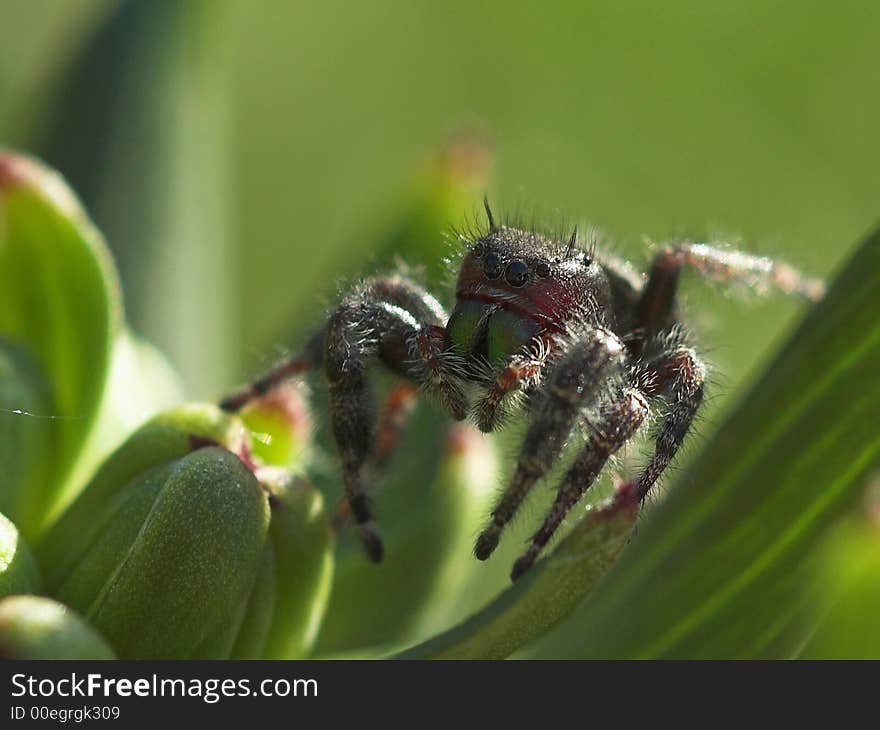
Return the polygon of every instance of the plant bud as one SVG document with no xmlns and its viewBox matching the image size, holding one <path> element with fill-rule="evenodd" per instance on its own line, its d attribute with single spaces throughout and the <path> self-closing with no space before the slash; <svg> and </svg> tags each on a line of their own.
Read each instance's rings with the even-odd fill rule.
<svg viewBox="0 0 880 730">
<path fill-rule="evenodd" d="M 271 542 L 267 540 L 256 577 L 249 597 L 243 608 L 241 619 L 236 627 L 230 654 L 231 659 L 253 660 L 262 658 L 273 619 L 275 618 L 277 598 L 277 570 L 274 549 Z"/>
<path fill-rule="evenodd" d="M 246 435 L 240 423 L 211 406 L 184 406 L 155 418 L 133 434 L 106 462 L 41 543 L 40 553 L 51 592 L 79 611 L 102 632 L 121 658 L 226 658 L 232 652 L 259 570 L 267 541 L 269 510 L 267 495 L 255 477 L 248 456 Z"/>
<path fill-rule="evenodd" d="M 25 463 L 17 452 L 0 453 L 0 479 L 14 471 L 28 483 L 26 487 L 17 482 L 10 490 L 0 484 L 0 491 L 17 503 L 9 512 L 27 538 L 33 540 L 71 490 L 73 474 L 95 422 L 105 389 L 113 343 L 122 323 L 121 300 L 115 271 L 105 244 L 63 178 L 33 159 L 0 149 L 0 335 L 33 359 L 12 368 L 28 382 L 38 366 L 41 379 L 32 408 L 44 425 L 39 429 L 49 432 L 49 443 L 43 443 L 43 436 L 28 435 L 28 449 L 38 448 L 40 463 Z M 0 407 L 23 410 L 30 398 L 14 392 L 13 404 L 0 403 Z M 7 449 L 18 447 L 15 440 Z"/>
<path fill-rule="evenodd" d="M 295 659 L 307 656 L 315 640 L 328 603 L 333 574 L 333 535 L 325 513 L 321 494 L 301 478 L 295 477 L 288 470 L 266 467 L 257 472 L 264 489 L 268 490 L 271 513 L 269 536 L 258 574 L 251 592 L 231 655 L 233 659 Z"/>
<path fill-rule="evenodd" d="M 161 484 L 138 533 L 124 551 L 117 554 L 113 571 L 87 606 L 81 606 L 88 620 L 106 636 L 122 658 L 223 658 L 222 646 L 215 651 L 202 649 L 202 644 L 239 616 L 238 611 L 252 588 L 264 547 L 269 518 L 267 500 L 255 477 L 234 454 L 219 447 L 204 447 L 179 460 Z M 124 541 L 114 541 L 109 547 L 99 540 L 82 561 L 87 565 L 91 558 L 103 564 L 106 552 Z M 127 516 L 125 504 L 120 506 L 119 518 L 124 521 Z"/>
<path fill-rule="evenodd" d="M 274 554 L 276 597 L 275 608 L 262 656 L 266 659 L 289 659 L 306 657 L 315 641 L 330 598 L 334 564 L 332 531 L 323 507 L 323 495 L 305 481 L 281 470 L 259 470 L 258 475 L 270 495 L 271 519 L 269 530 L 270 543 Z"/>
<path fill-rule="evenodd" d="M 300 471 L 308 460 L 312 422 L 307 400 L 308 390 L 303 382 L 286 382 L 249 404 L 239 415 L 252 436 L 254 456 L 267 465 L 284 466 Z"/>
<path fill-rule="evenodd" d="M 172 463 L 204 445 L 218 444 L 236 453 L 245 453 L 247 446 L 247 435 L 240 422 L 209 405 L 197 404 L 178 407 L 154 417 L 131 435 L 102 465 L 87 486 L 34 547 L 50 592 L 57 590 L 81 559 L 103 528 L 113 520 L 121 498 L 120 494 L 132 482 L 154 468 Z"/>
<path fill-rule="evenodd" d="M 36 563 L 28 547 L 20 535 L 15 525 L 4 515 L 0 514 L 0 597 L 22 593 L 34 593 L 39 591 L 42 583 Z"/>
</svg>

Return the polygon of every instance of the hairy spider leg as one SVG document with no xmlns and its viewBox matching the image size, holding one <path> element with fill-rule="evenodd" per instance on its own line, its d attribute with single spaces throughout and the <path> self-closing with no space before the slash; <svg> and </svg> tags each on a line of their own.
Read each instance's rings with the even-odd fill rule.
<svg viewBox="0 0 880 730">
<path fill-rule="evenodd" d="M 485 433 L 496 430 L 503 424 L 506 413 L 505 406 L 512 394 L 529 388 L 539 381 L 551 350 L 549 342 L 538 339 L 534 353 L 519 353 L 510 357 L 506 364 L 492 381 L 484 396 L 475 404 L 474 415 L 478 428 Z"/>
<path fill-rule="evenodd" d="M 326 343 L 327 323 L 311 336 L 302 350 L 291 357 L 283 359 L 255 380 L 220 401 L 220 408 L 228 412 L 237 412 L 254 400 L 263 396 L 289 378 L 320 368 L 323 362 Z M 356 293 L 376 301 L 385 301 L 401 308 L 421 322 L 441 327 L 448 317 L 441 304 L 429 293 L 413 281 L 400 275 L 368 279 L 357 288 Z"/>
<path fill-rule="evenodd" d="M 774 289 L 790 295 L 797 295 L 814 302 L 823 296 L 824 287 L 821 282 L 805 277 L 793 268 L 765 257 L 757 257 L 735 250 L 722 249 L 703 244 L 683 242 L 668 246 L 659 252 L 653 262 L 648 279 L 637 305 L 637 314 L 640 325 L 644 328 L 644 340 L 649 339 L 670 324 L 679 277 L 683 268 L 688 265 L 708 279 L 723 282 L 743 282 L 759 292 Z"/>
<path fill-rule="evenodd" d="M 668 403 L 668 410 L 660 425 L 656 438 L 654 453 L 638 480 L 636 494 L 639 501 L 643 500 L 677 453 L 702 403 L 706 367 L 689 347 L 677 347 L 672 351 L 644 364 L 637 379 L 644 384 L 646 395 L 663 395 Z"/>
<path fill-rule="evenodd" d="M 437 300 L 417 284 L 404 276 L 370 278 L 363 282 L 332 312 L 324 326 L 309 341 L 301 353 L 280 363 L 252 383 L 223 399 L 221 408 L 234 412 L 268 392 L 288 378 L 324 366 L 330 397 L 330 420 L 342 462 L 346 501 L 368 555 L 376 563 L 383 558 L 383 546 L 372 525 L 372 510 L 363 484 L 361 472 L 367 460 L 375 459 L 378 467 L 387 460 L 397 442 L 415 395 L 413 384 L 438 394 L 446 410 L 459 421 L 466 416 L 467 402 L 459 383 L 460 367 L 455 356 L 446 351 L 444 324 L 448 316 Z M 411 382 L 392 390 L 376 431 L 371 392 L 366 379 L 366 369 L 375 360 Z"/>
<path fill-rule="evenodd" d="M 441 323 L 445 318 L 445 313 L 436 301 L 408 280 L 400 278 L 378 279 L 367 282 L 341 304 L 330 316 L 325 339 L 324 368 L 328 383 L 330 420 L 342 464 L 345 494 L 360 537 L 371 560 L 378 563 L 383 557 L 383 545 L 373 526 L 372 508 L 363 481 L 362 470 L 376 449 L 376 421 L 367 374 L 368 368 L 375 360 L 415 383 L 440 392 L 450 412 L 461 419 L 466 414 L 466 402 L 444 351 L 445 338 Z"/>
<path fill-rule="evenodd" d="M 413 411 L 417 400 L 418 388 L 406 381 L 399 381 L 390 388 L 378 417 L 374 447 L 364 466 L 363 475 L 368 482 L 373 483 L 381 477 L 399 445 L 403 431 Z M 337 504 L 333 522 L 336 529 L 340 529 L 350 516 L 350 508 L 347 500 L 343 497 Z"/>
<path fill-rule="evenodd" d="M 378 420 L 375 444 L 370 462 L 370 468 L 376 472 L 382 471 L 387 465 L 392 455 L 399 445 L 402 433 L 409 418 L 412 414 L 416 403 L 418 390 L 416 386 L 406 381 L 401 381 L 391 386 Z"/>
<path fill-rule="evenodd" d="M 578 338 L 569 342 L 547 374 L 545 391 L 541 401 L 537 406 L 522 446 L 515 471 L 506 490 L 492 511 L 490 524 L 482 531 L 475 544 L 474 553 L 479 560 L 486 560 L 498 545 L 502 531 L 512 518 L 533 486 L 554 464 L 562 452 L 578 418 L 586 407 L 593 403 L 615 369 L 620 370 L 624 362 L 624 345 L 611 331 L 599 327 L 590 327 L 579 334 Z"/>
<path fill-rule="evenodd" d="M 600 419 L 595 423 L 586 447 L 570 467 L 558 489 L 556 498 L 542 525 L 533 535 L 528 550 L 512 565 L 511 580 L 516 581 L 533 565 L 540 552 L 556 532 L 568 513 L 594 483 L 610 457 L 620 449 L 636 432 L 648 413 L 648 405 L 645 397 L 634 388 L 628 388 L 620 399 L 603 409 Z"/>
<path fill-rule="evenodd" d="M 323 350 L 325 335 L 323 327 L 311 337 L 304 348 L 296 354 L 279 362 L 268 371 L 252 382 L 224 398 L 219 405 L 222 410 L 233 413 L 237 412 L 253 401 L 265 395 L 289 378 L 314 370 L 320 367 L 323 360 Z"/>
</svg>

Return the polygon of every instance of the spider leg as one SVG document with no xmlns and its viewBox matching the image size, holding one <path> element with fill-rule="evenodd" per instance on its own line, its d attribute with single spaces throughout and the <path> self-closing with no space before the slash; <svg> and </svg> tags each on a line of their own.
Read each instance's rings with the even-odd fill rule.
<svg viewBox="0 0 880 730">
<path fill-rule="evenodd" d="M 265 395 L 285 380 L 320 368 L 323 362 L 327 335 L 327 322 L 313 334 L 300 352 L 279 362 L 258 378 L 225 397 L 220 402 L 221 409 L 230 412 L 237 412 L 254 400 Z M 447 315 L 442 306 L 434 297 L 414 282 L 402 276 L 390 276 L 371 279 L 364 282 L 350 299 L 360 296 L 377 302 L 384 301 L 399 307 L 409 313 L 426 327 L 441 327 L 447 321 Z M 423 364 L 431 369 L 431 376 L 439 382 L 439 390 L 448 392 L 445 402 L 454 401 L 458 394 L 455 387 L 447 384 L 440 355 L 434 352 L 435 344 L 427 334 L 422 334 L 423 341 L 418 345 L 427 358 L 433 357 L 433 361 Z"/>
<path fill-rule="evenodd" d="M 219 405 L 222 410 L 233 413 L 237 412 L 254 400 L 260 398 L 291 377 L 317 369 L 322 364 L 325 333 L 325 328 L 322 328 L 311 337 L 303 349 L 295 355 L 279 362 L 268 371 L 252 382 L 245 385 L 238 390 L 222 399 Z"/>
<path fill-rule="evenodd" d="M 387 396 L 379 417 L 376 432 L 376 442 L 371 456 L 369 465 L 374 476 L 385 468 L 398 445 L 404 428 L 413 411 L 417 397 L 418 390 L 412 383 L 401 381 L 392 386 Z"/>
<path fill-rule="evenodd" d="M 514 564 L 510 578 L 515 581 L 533 565 L 540 552 L 553 536 L 569 512 L 596 480 L 610 457 L 634 435 L 646 416 L 648 407 L 645 397 L 634 388 L 628 388 L 620 399 L 611 403 L 609 407 L 603 409 L 600 419 L 594 426 L 586 447 L 568 470 L 559 488 L 554 502 L 542 525 L 532 538 L 529 548 Z"/>
<path fill-rule="evenodd" d="M 707 279 L 723 282 L 742 282 L 759 291 L 772 288 L 787 294 L 800 296 L 813 301 L 820 299 L 825 289 L 821 282 L 807 278 L 791 267 L 768 258 L 749 255 L 739 251 L 716 248 L 707 245 L 685 242 L 668 246 L 658 253 L 652 265 L 648 279 L 637 306 L 637 313 L 640 324 L 645 329 L 645 337 L 649 338 L 670 324 L 677 286 L 681 271 L 686 266 L 692 267 Z"/>
<path fill-rule="evenodd" d="M 417 384 L 440 392 L 449 413 L 460 420 L 466 413 L 466 402 L 457 380 L 455 361 L 445 349 L 445 333 L 441 324 L 445 315 L 439 307 L 432 307 L 433 300 L 409 281 L 400 278 L 393 280 L 381 279 L 368 282 L 345 300 L 330 316 L 325 339 L 324 368 L 328 383 L 330 420 L 342 464 L 345 495 L 360 536 L 370 558 L 375 562 L 380 562 L 384 554 L 382 544 L 372 525 L 372 510 L 361 472 L 376 451 L 376 424 L 371 393 L 367 380 L 367 369 L 375 361 L 379 361 L 394 372 Z M 396 408 L 392 408 L 391 421 L 397 420 Z"/>
<path fill-rule="evenodd" d="M 399 381 L 391 387 L 386 397 L 377 421 L 374 447 L 365 464 L 362 474 L 367 483 L 376 483 L 384 474 L 391 459 L 400 445 L 402 434 L 415 408 L 418 397 L 418 388 L 406 381 Z M 333 520 L 334 528 L 338 530 L 349 521 L 351 509 L 344 496 L 337 503 Z"/>
<path fill-rule="evenodd" d="M 402 276 L 369 279 L 361 284 L 331 313 L 323 327 L 313 336 L 300 354 L 281 363 L 264 375 L 223 400 L 220 406 L 229 411 L 237 411 L 290 377 L 323 366 L 329 389 L 330 422 L 342 463 L 345 494 L 349 509 L 370 558 L 377 563 L 383 558 L 383 546 L 372 525 L 372 509 L 363 483 L 362 470 L 373 459 L 379 468 L 386 461 L 397 442 L 418 385 L 437 393 L 449 414 L 460 420 L 466 416 L 467 403 L 460 386 L 458 360 L 447 350 L 444 325 L 448 317 L 436 299 L 412 281 Z M 367 368 L 377 361 L 410 382 L 392 389 L 377 428 L 371 393 L 367 380 Z"/>
<path fill-rule="evenodd" d="M 505 406 L 512 394 L 527 389 L 538 382 L 545 366 L 550 349 L 539 342 L 534 352 L 514 354 L 494 379 L 485 394 L 477 403 L 474 409 L 474 415 L 478 428 L 485 433 L 496 430 L 504 420 Z"/>
<path fill-rule="evenodd" d="M 547 374 L 544 391 L 524 440 L 513 476 L 506 490 L 492 511 L 490 524 L 482 531 L 475 544 L 474 553 L 479 560 L 486 560 L 497 547 L 502 531 L 514 515 L 533 486 L 556 462 L 584 408 L 592 404 L 614 370 L 622 367 L 624 360 L 624 345 L 611 331 L 598 327 L 591 327 L 572 340 Z"/>
<path fill-rule="evenodd" d="M 374 447 L 364 466 L 364 478 L 369 482 L 375 482 L 382 476 L 391 458 L 399 445 L 402 434 L 407 422 L 412 414 L 417 398 L 418 389 L 412 383 L 401 381 L 393 385 L 387 395 L 377 421 Z M 344 496 L 337 504 L 333 521 L 335 529 L 339 529 L 350 518 L 350 507 Z"/>
<path fill-rule="evenodd" d="M 671 351 L 642 365 L 637 377 L 643 385 L 647 396 L 661 394 L 666 397 L 669 407 L 656 436 L 655 452 L 639 478 L 636 490 L 638 500 L 643 500 L 676 454 L 684 439 L 702 402 L 705 376 L 705 367 L 692 350 L 684 346 L 680 346 Z"/>
</svg>

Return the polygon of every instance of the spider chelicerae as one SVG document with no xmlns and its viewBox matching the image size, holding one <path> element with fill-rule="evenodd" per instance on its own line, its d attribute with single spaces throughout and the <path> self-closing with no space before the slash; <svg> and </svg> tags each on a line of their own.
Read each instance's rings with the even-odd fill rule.
<svg viewBox="0 0 880 730">
<path fill-rule="evenodd" d="M 487 231 L 460 236 L 463 242 L 453 310 L 450 316 L 435 297 L 406 275 L 368 278 L 347 294 L 301 351 L 220 403 L 226 411 L 237 411 L 293 375 L 323 367 L 329 389 L 330 420 L 342 464 L 346 501 L 368 555 L 376 563 L 383 559 L 383 545 L 375 529 L 365 475 L 370 468 L 386 461 L 398 438 L 406 410 L 420 387 L 434 396 L 452 419 L 472 418 L 484 433 L 500 429 L 512 407 L 521 401 L 530 419 L 512 476 L 473 548 L 477 559 L 486 560 L 496 548 L 503 531 L 533 486 L 554 466 L 568 444 L 587 434 L 561 481 L 553 505 L 510 574 L 514 581 L 528 570 L 574 506 L 597 479 L 607 462 L 647 422 L 650 408 L 659 408 L 653 452 L 637 480 L 628 485 L 632 498 L 643 501 L 680 448 L 703 401 L 706 368 L 691 343 L 676 313 L 676 291 L 681 271 L 688 266 L 710 280 L 742 283 L 756 290 L 775 289 L 814 300 L 821 296 L 822 285 L 779 263 L 726 248 L 688 242 L 669 244 L 659 251 L 645 276 L 625 262 L 580 244 L 576 230 L 565 240 L 517 227 L 497 224 L 486 200 Z M 374 412 L 367 370 L 378 362 L 401 378 L 379 417 Z"/>
</svg>

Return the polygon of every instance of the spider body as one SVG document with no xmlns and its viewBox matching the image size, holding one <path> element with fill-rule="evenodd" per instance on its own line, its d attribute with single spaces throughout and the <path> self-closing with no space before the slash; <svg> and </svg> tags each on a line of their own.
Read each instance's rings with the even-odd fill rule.
<svg viewBox="0 0 880 730">
<path fill-rule="evenodd" d="M 366 280 L 345 296 L 301 352 L 221 402 L 223 409 L 236 411 L 288 377 L 322 367 L 328 383 L 331 423 L 341 462 L 347 502 L 368 555 L 376 563 L 383 558 L 382 543 L 374 526 L 365 475 L 383 465 L 397 443 L 405 412 L 419 388 L 435 396 L 450 417 L 461 420 L 470 415 L 482 431 L 495 431 L 505 423 L 507 415 L 523 398 L 529 421 L 513 474 L 473 549 L 478 559 L 487 559 L 530 490 L 553 467 L 569 444 L 577 451 L 558 488 L 554 504 L 511 573 L 514 580 L 530 568 L 569 512 L 599 476 L 608 461 L 647 422 L 651 403 L 664 404 L 654 428 L 654 451 L 630 491 L 643 501 L 678 451 L 703 400 L 705 368 L 677 319 L 675 303 L 679 274 L 687 266 L 713 280 L 743 282 L 758 291 L 771 288 L 816 300 L 822 286 L 771 260 L 699 244 L 681 243 L 663 247 L 646 276 L 636 273 L 627 264 L 579 247 L 576 232 L 566 241 L 519 228 L 497 225 L 487 203 L 488 231 L 465 242 L 450 316 L 433 296 L 409 278 L 401 275 Z M 378 362 L 402 378 L 378 418 L 373 407 L 367 370 Z"/>
</svg>

